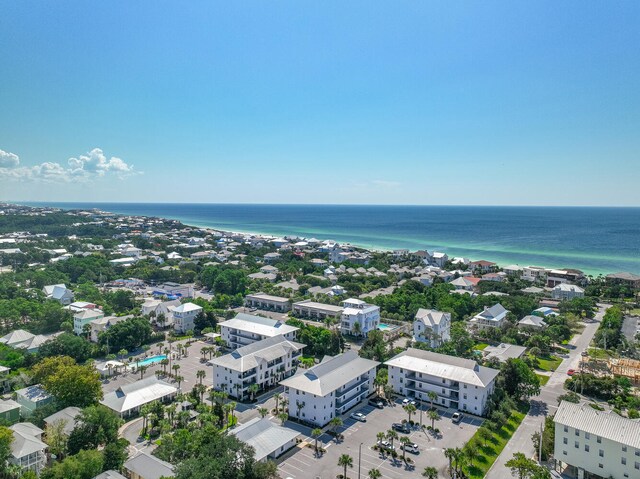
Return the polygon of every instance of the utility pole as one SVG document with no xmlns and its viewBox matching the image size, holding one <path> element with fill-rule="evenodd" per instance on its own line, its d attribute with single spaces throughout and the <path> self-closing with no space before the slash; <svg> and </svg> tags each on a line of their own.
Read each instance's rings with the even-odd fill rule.
<svg viewBox="0 0 640 479">
<path fill-rule="evenodd" d="M 362 441 L 359 446 L 358 466 L 358 479 L 362 478 L 361 477 L 361 452 L 363 444 Z"/>
<path fill-rule="evenodd" d="M 538 462 L 541 463 L 542 463 L 542 447 L 543 441 L 544 423 L 544 419 L 543 419 L 540 426 L 540 434 L 539 449 L 539 453 Z"/>
</svg>

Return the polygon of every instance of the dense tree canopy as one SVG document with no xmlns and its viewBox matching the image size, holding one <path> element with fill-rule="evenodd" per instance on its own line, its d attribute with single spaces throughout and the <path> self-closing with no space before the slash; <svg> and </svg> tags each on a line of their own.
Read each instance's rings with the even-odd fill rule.
<svg viewBox="0 0 640 479">
<path fill-rule="evenodd" d="M 82 407 L 94 404 L 103 397 L 99 373 L 90 365 L 83 366 L 76 363 L 74 359 L 67 356 L 53 356 L 42 360 L 34 366 L 32 370 L 34 380 L 42 384 L 46 391 L 53 395 L 62 407 L 74 406 Z"/>
<path fill-rule="evenodd" d="M 147 319 L 138 317 L 134 317 L 117 323 L 99 335 L 99 344 L 106 347 L 108 346 L 109 352 L 114 352 L 122 350 L 132 351 L 151 341 L 153 334 L 152 327 Z"/>
</svg>

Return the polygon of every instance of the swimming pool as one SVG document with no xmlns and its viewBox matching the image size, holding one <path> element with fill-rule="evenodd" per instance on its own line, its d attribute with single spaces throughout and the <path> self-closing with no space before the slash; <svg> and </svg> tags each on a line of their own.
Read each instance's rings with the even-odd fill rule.
<svg viewBox="0 0 640 479">
<path fill-rule="evenodd" d="M 395 329 L 395 327 L 384 323 L 379 323 L 378 328 L 379 330 L 384 331 L 390 331 L 394 329 Z"/>
<path fill-rule="evenodd" d="M 137 362 L 135 363 L 135 367 L 146 366 L 147 366 L 158 363 L 167 358 L 167 356 L 165 355 L 156 355 Z"/>
</svg>

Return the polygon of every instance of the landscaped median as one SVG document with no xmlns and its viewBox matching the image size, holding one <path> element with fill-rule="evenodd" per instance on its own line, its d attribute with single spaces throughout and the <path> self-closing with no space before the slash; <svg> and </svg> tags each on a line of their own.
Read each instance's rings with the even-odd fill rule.
<svg viewBox="0 0 640 479">
<path fill-rule="evenodd" d="M 529 408 L 529 403 L 524 404 L 520 404 L 517 409 L 512 410 L 508 420 L 500 426 L 492 421 L 487 421 L 472 437 L 467 444 L 477 444 L 477 453 L 465 468 L 469 479 L 479 479 L 483 478 L 502 451 L 520 424 L 527 413 Z"/>
</svg>

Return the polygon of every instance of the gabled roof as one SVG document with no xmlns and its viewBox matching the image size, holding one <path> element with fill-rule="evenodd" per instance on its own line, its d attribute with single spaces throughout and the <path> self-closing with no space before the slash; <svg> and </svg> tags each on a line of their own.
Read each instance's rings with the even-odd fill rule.
<svg viewBox="0 0 640 479">
<path fill-rule="evenodd" d="M 138 475 L 143 479 L 159 479 L 162 477 L 174 477 L 175 475 L 173 471 L 174 466 L 167 462 L 161 460 L 143 451 L 134 457 L 124 463 L 124 468 Z"/>
<path fill-rule="evenodd" d="M 487 386 L 494 381 L 499 372 L 498 370 L 479 366 L 475 361 L 417 349 L 409 348 L 386 362 L 386 365 L 393 366 L 408 370 L 468 384 L 483 387 Z"/>
<path fill-rule="evenodd" d="M 44 431 L 30 423 L 18 423 L 9 427 L 13 432 L 13 440 L 11 444 L 11 453 L 14 458 L 18 459 L 39 451 L 44 451 L 47 447 L 47 445 L 39 439 L 39 438 Z"/>
<path fill-rule="evenodd" d="M 421 321 L 426 325 L 428 325 L 432 327 L 438 325 L 445 319 L 451 320 L 451 314 L 449 313 L 428 309 L 419 308 L 416 314 L 415 320 Z"/>
<path fill-rule="evenodd" d="M 292 388 L 303 391 L 323 397 L 329 394 L 359 376 L 377 367 L 379 362 L 359 357 L 355 351 L 349 351 L 334 357 L 326 356 L 321 363 L 306 370 L 299 370 L 297 374 L 280 382 L 283 386 Z"/>
<path fill-rule="evenodd" d="M 117 472 L 112 470 L 108 470 L 108 471 L 103 472 L 93 478 L 94 479 L 126 479 L 126 477 L 121 474 Z"/>
<path fill-rule="evenodd" d="M 244 424 L 243 424 L 229 432 L 234 435 L 241 441 L 246 443 L 254 448 L 255 452 L 255 458 L 258 462 L 278 450 L 285 445 L 291 442 L 300 435 L 300 432 L 274 424 L 266 417 L 264 418 L 255 418 Z"/>
<path fill-rule="evenodd" d="M 106 394 L 104 398 L 100 403 L 121 414 L 134 408 L 165 397 L 178 392 L 176 387 L 159 379 L 155 376 L 151 376 L 133 383 L 124 385 L 114 391 Z"/>
<path fill-rule="evenodd" d="M 64 433 L 68 435 L 72 432 L 75 427 L 76 423 L 76 418 L 81 414 L 81 409 L 77 407 L 67 407 L 43 419 L 47 425 L 53 424 L 59 421 L 64 421 L 65 423 L 63 429 Z"/>
<path fill-rule="evenodd" d="M 475 316 L 485 319 L 492 320 L 497 320 L 497 319 L 505 316 L 508 311 L 499 303 L 497 303 L 491 307 L 484 310 Z"/>
<path fill-rule="evenodd" d="M 612 412 L 599 411 L 588 405 L 571 403 L 564 400 L 560 405 L 554 417 L 554 422 L 558 425 L 566 426 L 598 436 L 625 445 L 638 449 L 640 449 L 640 423 L 634 420 L 622 417 Z"/>
<path fill-rule="evenodd" d="M 237 349 L 231 353 L 210 360 L 208 364 L 224 367 L 237 371 L 244 372 L 254 368 L 264 362 L 269 362 L 284 356 L 291 352 L 297 352 L 306 346 L 304 344 L 286 340 L 283 335 L 279 335 L 261 340 Z"/>
<path fill-rule="evenodd" d="M 22 329 L 18 329 L 11 332 L 1 338 L 0 339 L 0 344 L 6 344 L 10 346 L 27 341 L 35 337 L 36 336 L 31 333 Z"/>
<path fill-rule="evenodd" d="M 519 320 L 518 324 L 522 326 L 543 327 L 547 327 L 547 324 L 542 317 L 535 315 L 528 315 Z"/>
</svg>

